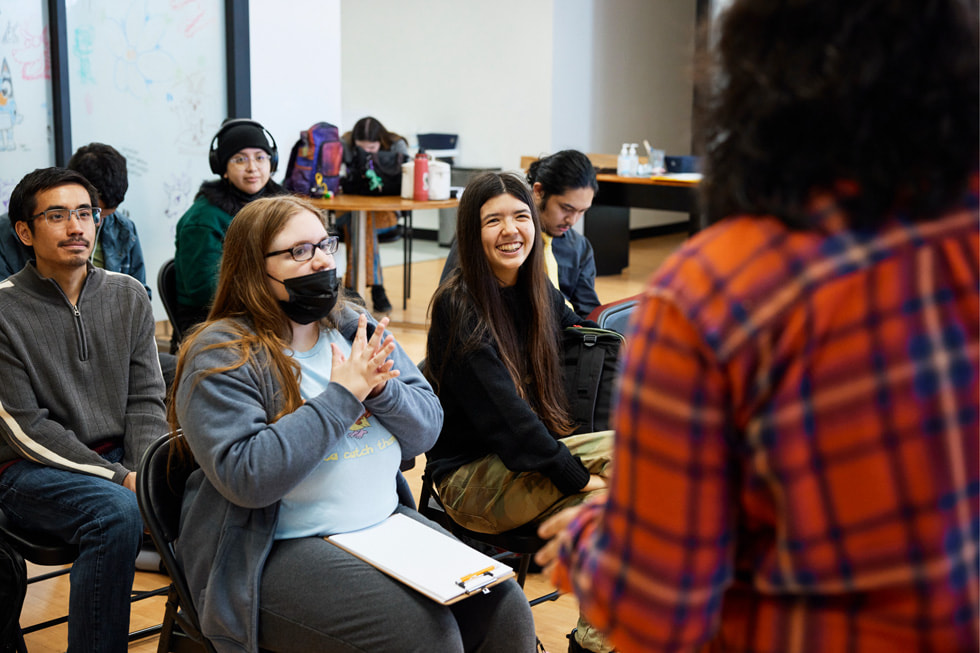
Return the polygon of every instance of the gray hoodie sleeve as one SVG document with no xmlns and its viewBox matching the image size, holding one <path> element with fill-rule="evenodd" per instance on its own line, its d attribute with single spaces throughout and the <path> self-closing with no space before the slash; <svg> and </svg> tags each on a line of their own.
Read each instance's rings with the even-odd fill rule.
<svg viewBox="0 0 980 653">
<path fill-rule="evenodd" d="M 402 350 L 395 354 L 396 365 L 406 378 L 389 381 L 379 396 L 363 404 L 338 383 L 329 383 L 324 391 L 295 410 L 274 420 L 269 417 L 277 391 L 265 364 L 258 360 L 224 372 L 210 373 L 213 369 L 232 366 L 238 358 L 237 349 L 220 346 L 234 337 L 215 325 L 201 335 L 186 354 L 185 365 L 175 399 L 178 418 L 188 442 L 209 481 L 230 501 L 243 507 L 260 508 L 278 501 L 310 473 L 367 407 L 401 442 L 404 456 L 412 456 L 430 446 L 437 436 L 442 422 L 441 408 L 428 385 Z"/>
</svg>

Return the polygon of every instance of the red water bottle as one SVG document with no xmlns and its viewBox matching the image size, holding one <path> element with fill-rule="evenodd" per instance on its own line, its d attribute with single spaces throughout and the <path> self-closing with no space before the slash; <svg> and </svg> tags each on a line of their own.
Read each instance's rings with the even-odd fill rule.
<svg viewBox="0 0 980 653">
<path fill-rule="evenodd" d="M 429 191 L 429 183 L 428 156 L 421 148 L 417 153 L 414 160 L 413 200 L 418 201 L 428 201 Z"/>
</svg>

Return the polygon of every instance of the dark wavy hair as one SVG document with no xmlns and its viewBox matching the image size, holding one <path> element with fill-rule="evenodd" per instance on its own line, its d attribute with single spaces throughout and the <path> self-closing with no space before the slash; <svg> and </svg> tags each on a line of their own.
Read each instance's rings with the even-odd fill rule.
<svg viewBox="0 0 980 653">
<path fill-rule="evenodd" d="M 425 375 L 438 393 L 446 368 L 454 363 L 453 354 L 459 355 L 475 349 L 488 340 L 494 343 L 519 395 L 524 398 L 549 430 L 555 434 L 568 435 L 575 429 L 568 413 L 562 383 L 555 381 L 561 378 L 559 345 L 551 295 L 552 286 L 546 274 L 540 221 L 531 190 L 521 177 L 513 173 L 486 172 L 472 179 L 465 188 L 457 210 L 456 236 L 459 250 L 459 265 L 438 288 L 430 303 L 430 314 L 438 304 L 445 306 L 452 319 L 445 321 L 432 320 L 429 329 Z M 504 194 L 510 195 L 529 206 L 535 230 L 533 247 L 519 270 L 516 285 L 529 299 L 532 314 L 527 342 L 521 342 L 510 313 L 501 296 L 499 283 L 486 257 L 482 242 L 481 208 L 487 201 Z M 434 347 L 433 343 L 451 343 L 445 348 Z"/>
<path fill-rule="evenodd" d="M 400 140 L 406 140 L 401 135 L 388 131 L 380 121 L 373 117 L 367 116 L 357 121 L 351 131 L 351 146 L 358 140 L 365 141 L 379 142 L 381 150 L 390 150 L 395 143 Z"/>
<path fill-rule="evenodd" d="M 562 194 L 569 190 L 576 190 L 582 188 L 591 188 L 594 193 L 598 193 L 598 185 L 594 166 L 585 154 L 576 150 L 563 150 L 548 156 L 542 157 L 532 162 L 528 169 L 527 180 L 532 187 L 534 183 L 540 183 L 543 191 L 541 206 L 545 206 L 549 197 Z"/>
<path fill-rule="evenodd" d="M 81 147 L 75 152 L 67 164 L 67 168 L 79 172 L 84 176 L 95 186 L 104 205 L 108 209 L 114 209 L 122 203 L 128 189 L 128 179 L 126 158 L 110 145 L 96 142 Z"/>
<path fill-rule="evenodd" d="M 699 96 L 705 100 L 697 118 L 705 176 L 701 185 L 702 207 L 709 222 L 737 213 L 771 213 L 794 227 L 807 227 L 805 208 L 814 192 L 831 191 L 839 197 L 853 226 L 870 227 L 894 210 L 918 220 L 936 217 L 962 196 L 971 173 L 977 169 L 980 114 L 976 0 L 738 0 L 722 15 L 720 37 L 700 77 Z"/>
</svg>

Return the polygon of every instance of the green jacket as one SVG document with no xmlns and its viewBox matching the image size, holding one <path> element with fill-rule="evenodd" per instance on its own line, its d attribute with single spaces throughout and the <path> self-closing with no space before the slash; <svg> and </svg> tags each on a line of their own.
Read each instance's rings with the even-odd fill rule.
<svg viewBox="0 0 980 653">
<path fill-rule="evenodd" d="M 175 265 L 178 304 L 191 307 L 205 307 L 209 305 L 216 290 L 224 236 L 232 220 L 233 216 L 210 202 L 206 197 L 199 195 L 178 222 L 176 230 L 176 242 Z"/>
</svg>

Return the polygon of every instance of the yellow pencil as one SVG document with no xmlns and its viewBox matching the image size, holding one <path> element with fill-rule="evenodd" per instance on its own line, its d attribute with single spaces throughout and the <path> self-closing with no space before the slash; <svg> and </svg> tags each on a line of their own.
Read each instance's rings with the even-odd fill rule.
<svg viewBox="0 0 980 653">
<path fill-rule="evenodd" d="M 494 570 L 494 565 L 486 568 L 461 577 L 459 581 L 460 583 L 464 583 L 474 578 L 485 574 Z"/>
</svg>

